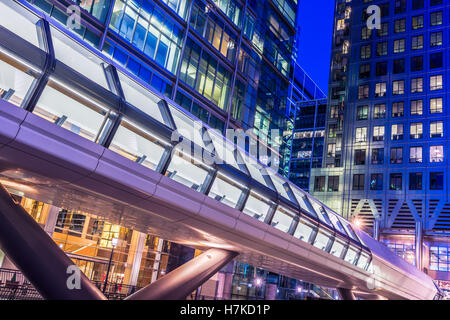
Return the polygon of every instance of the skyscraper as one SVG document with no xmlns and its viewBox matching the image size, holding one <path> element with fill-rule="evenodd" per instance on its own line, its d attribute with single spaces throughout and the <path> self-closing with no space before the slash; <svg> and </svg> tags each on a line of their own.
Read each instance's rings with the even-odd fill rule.
<svg viewBox="0 0 450 320">
<path fill-rule="evenodd" d="M 449 1 L 441 0 L 428 0 L 352 1 L 336 0 L 335 15 L 323 169 L 313 169 L 310 190 L 334 209 L 351 219 L 357 219 L 361 225 L 371 232 L 373 224 L 381 227 L 381 236 L 389 246 L 409 261 L 424 269 L 437 280 L 450 280 L 448 263 L 450 219 L 448 145 L 449 129 L 447 101 L 449 92 L 448 75 Z M 379 10 L 381 19 L 380 28 L 374 29 L 368 21 L 376 17 L 377 10 L 366 10 L 370 5 Z"/>
</svg>

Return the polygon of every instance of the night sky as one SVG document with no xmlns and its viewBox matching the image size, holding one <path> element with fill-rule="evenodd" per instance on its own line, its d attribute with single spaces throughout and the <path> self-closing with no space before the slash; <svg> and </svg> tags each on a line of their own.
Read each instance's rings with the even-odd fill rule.
<svg viewBox="0 0 450 320">
<path fill-rule="evenodd" d="M 300 37 L 298 62 L 302 67 L 327 95 L 330 63 L 334 12 L 335 0 L 299 0 L 300 6 L 299 16 L 300 26 Z"/>
</svg>

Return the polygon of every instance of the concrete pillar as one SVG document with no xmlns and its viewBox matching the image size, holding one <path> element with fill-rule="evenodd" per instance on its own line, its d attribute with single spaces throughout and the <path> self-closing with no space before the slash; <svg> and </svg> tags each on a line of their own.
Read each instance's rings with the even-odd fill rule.
<svg viewBox="0 0 450 320">
<path fill-rule="evenodd" d="M 138 235 L 135 248 L 135 252 L 132 264 L 132 267 L 130 277 L 129 285 L 134 286 L 138 285 L 137 284 L 139 274 L 142 260 L 143 252 L 144 247 L 146 238 L 147 235 L 139 232 Z"/>
<path fill-rule="evenodd" d="M 419 270 L 423 270 L 423 226 L 422 221 L 418 221 L 416 222 L 415 235 L 415 258 L 416 266 Z"/>
<path fill-rule="evenodd" d="M 337 288 L 338 293 L 342 301 L 343 300 L 356 300 L 356 298 L 351 289 L 339 288 Z"/>
<path fill-rule="evenodd" d="M 0 184 L 0 245 L 2 249 L 24 275 L 34 286 L 44 298 L 58 300 L 101 300 L 106 299 L 99 289 L 83 274 L 31 216 L 18 204 L 14 201 L 6 189 Z"/>
<path fill-rule="evenodd" d="M 171 272 L 155 282 L 128 297 L 127 300 L 184 300 L 190 294 L 204 283 L 238 255 L 237 253 L 220 249 L 210 249 Z"/>
<path fill-rule="evenodd" d="M 51 237 L 53 237 L 53 235 L 56 225 L 58 217 L 59 212 L 59 208 L 55 207 L 56 206 L 51 206 L 49 210 L 44 228 L 45 232 Z"/>
</svg>

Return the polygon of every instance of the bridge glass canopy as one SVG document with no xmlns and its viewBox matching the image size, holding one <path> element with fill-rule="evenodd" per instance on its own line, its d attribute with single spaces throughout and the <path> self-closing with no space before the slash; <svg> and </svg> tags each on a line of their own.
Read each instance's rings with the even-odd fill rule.
<svg viewBox="0 0 450 320">
<path fill-rule="evenodd" d="M 352 224 L 311 196 L 255 159 L 217 132 L 208 127 L 167 98 L 151 91 L 149 86 L 120 66 L 105 57 L 102 53 L 81 40 L 53 19 L 42 15 L 30 7 L 11 1 L 0 4 L 0 97 L 78 135 L 104 146 L 128 159 L 160 173 L 180 183 L 298 239 L 364 270 L 368 270 L 371 262 L 371 252 L 355 233 Z M 29 46 L 30 50 L 18 52 L 23 45 Z M 50 28 L 38 28 L 44 22 L 49 23 Z M 55 67 L 51 69 L 46 61 L 55 61 Z M 36 95 L 38 99 L 25 99 L 31 95 Z M 50 43 L 43 44 L 40 39 L 47 39 Z M 44 73 L 50 77 L 38 77 Z"/>
</svg>

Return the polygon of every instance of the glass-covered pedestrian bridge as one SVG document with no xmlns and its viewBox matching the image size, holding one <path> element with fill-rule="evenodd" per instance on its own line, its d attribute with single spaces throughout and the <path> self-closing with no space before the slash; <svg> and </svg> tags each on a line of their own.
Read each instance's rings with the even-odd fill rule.
<svg viewBox="0 0 450 320">
<path fill-rule="evenodd" d="M 219 134 L 203 125 L 199 126 L 197 119 L 187 114 L 172 101 L 151 91 L 149 85 L 110 60 L 98 51 L 67 33 L 57 22 L 15 2 L 0 2 L 0 98 L 85 138 L 101 145 L 133 161 L 167 176 L 176 181 L 276 228 L 362 269 L 371 271 L 371 253 L 355 232 L 349 222 L 285 179 L 277 175 Z M 187 140 L 194 148 L 222 160 L 217 163 L 205 163 L 199 153 L 187 153 L 180 145 L 186 145 Z M 183 136 L 183 143 L 171 140 L 175 131 Z"/>
</svg>

